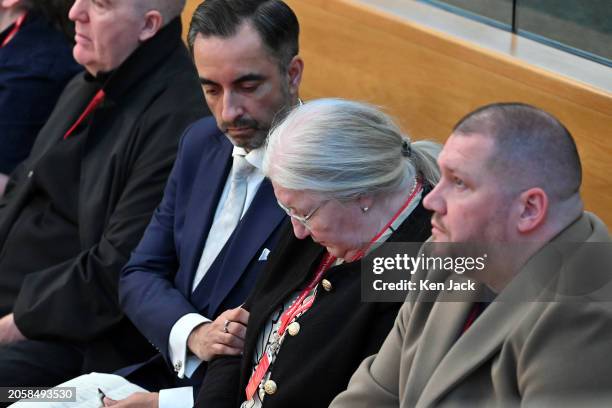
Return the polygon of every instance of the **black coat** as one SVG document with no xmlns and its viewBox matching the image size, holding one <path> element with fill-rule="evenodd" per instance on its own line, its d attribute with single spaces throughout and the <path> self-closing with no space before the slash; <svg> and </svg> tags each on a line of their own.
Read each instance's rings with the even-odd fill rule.
<svg viewBox="0 0 612 408">
<path fill-rule="evenodd" d="M 72 137 L 86 137 L 80 161 L 80 179 L 68 179 L 65 183 L 78 183 L 78 237 L 81 251 L 71 258 L 41 270 L 33 270 L 25 276 L 16 276 L 7 270 L 0 271 L 0 287 L 19 287 L 18 293 L 2 293 L 3 302 L 11 296 L 16 324 L 26 337 L 37 340 L 58 340 L 72 342 L 87 350 L 84 370 L 113 370 L 143 357 L 141 338 L 125 318 L 119 306 L 117 289 L 120 270 L 139 241 L 162 194 L 176 155 L 179 138 L 188 125 L 207 113 L 197 74 L 181 38 L 181 24 L 178 18 L 166 25 L 155 37 L 140 46 L 105 82 L 106 98 Z M 76 77 L 68 84 L 49 120 L 39 134 L 30 157 L 12 174 L 7 194 L 0 203 L 0 244 L 4 245 L 11 227 L 24 207 L 36 197 L 30 177 L 37 169 L 37 164 L 54 145 L 62 142 L 63 136 L 84 110 L 100 86 L 83 74 Z M 23 263 L 37 253 L 33 248 L 30 256 L 24 256 Z M 54 242 L 48 242 L 49 248 L 53 248 Z"/>
<path fill-rule="evenodd" d="M 334 397 L 345 389 L 352 374 L 364 358 L 377 352 L 393 324 L 401 303 L 361 303 L 361 262 L 354 262 L 331 267 L 324 276 L 334 286 L 329 292 L 319 288 L 317 297 L 310 310 L 298 319 L 301 328 L 296 337 L 286 336 L 273 367 L 271 378 L 278 386 L 276 393 L 265 397 L 264 404 L 265 408 L 284 407 L 327 407 Z M 211 361 L 195 407 L 238 407 L 245 399 L 245 389 L 252 371 L 254 350 L 261 331 L 272 313 L 293 293 L 299 290 L 311 279 L 326 249 L 309 239 L 297 240 L 289 224 L 277 248 L 271 255 L 267 266 L 245 305 L 250 312 L 243 359 L 232 357 L 222 357 Z M 422 242 L 430 235 L 430 213 L 420 204 L 387 242 Z"/>
</svg>

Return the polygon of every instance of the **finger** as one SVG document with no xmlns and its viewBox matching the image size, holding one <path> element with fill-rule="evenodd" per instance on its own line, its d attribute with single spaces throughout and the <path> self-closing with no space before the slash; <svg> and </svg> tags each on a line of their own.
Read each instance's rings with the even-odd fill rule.
<svg viewBox="0 0 612 408">
<path fill-rule="evenodd" d="M 249 312 L 244 309 L 240 308 L 236 308 L 227 311 L 229 320 L 242 323 L 242 324 L 247 325 L 249 316 Z"/>
<path fill-rule="evenodd" d="M 246 326 L 239 322 L 233 321 L 235 322 L 230 322 L 227 327 L 228 327 L 228 333 L 231 334 L 236 337 L 243 340 L 245 339 L 246 331 Z"/>
<path fill-rule="evenodd" d="M 104 397 L 103 401 L 104 407 L 112 406 L 117 405 L 118 401 L 112 399 L 107 397 Z"/>
<path fill-rule="evenodd" d="M 224 334 L 220 342 L 216 343 L 226 346 L 230 346 L 228 347 L 243 349 L 244 345 L 244 339 L 242 339 L 238 337 L 228 333 L 229 334 Z"/>
<path fill-rule="evenodd" d="M 246 336 L 247 327 L 244 325 L 236 323 L 234 326 L 234 331 L 233 329 L 232 334 L 237 337 L 243 340 L 247 337 Z"/>
</svg>

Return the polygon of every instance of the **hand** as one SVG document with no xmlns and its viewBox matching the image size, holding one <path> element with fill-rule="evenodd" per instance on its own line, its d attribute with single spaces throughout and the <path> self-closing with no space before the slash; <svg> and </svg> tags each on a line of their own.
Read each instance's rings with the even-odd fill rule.
<svg viewBox="0 0 612 408">
<path fill-rule="evenodd" d="M 243 352 L 245 334 L 249 316 L 249 312 L 239 307 L 238 308 L 227 310 L 217 317 L 214 321 L 197 326 L 191 333 L 188 338 L 187 344 L 190 351 L 203 361 L 209 361 L 214 357 L 220 355 L 239 355 Z M 225 330 L 225 321 L 229 321 L 226 333 Z"/>
<path fill-rule="evenodd" d="M 113 400 L 107 397 L 103 399 L 104 407 L 112 406 L 118 408 L 158 408 L 159 402 L 159 393 L 147 393 L 139 392 L 131 395 L 127 398 L 122 400 Z"/>
<path fill-rule="evenodd" d="M 20 331 L 15 324 L 13 315 L 12 313 L 5 316 L 0 319 L 0 344 L 9 344 L 17 342 L 17 341 L 26 340 L 26 338 Z"/>
</svg>

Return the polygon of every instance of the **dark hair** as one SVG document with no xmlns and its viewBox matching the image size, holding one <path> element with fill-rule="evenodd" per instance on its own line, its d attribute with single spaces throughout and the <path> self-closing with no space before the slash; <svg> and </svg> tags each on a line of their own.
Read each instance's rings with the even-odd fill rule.
<svg viewBox="0 0 612 408">
<path fill-rule="evenodd" d="M 198 34 L 206 37 L 215 36 L 226 38 L 235 35 L 243 22 L 247 21 L 251 23 L 260 36 L 264 45 L 272 55 L 279 61 L 281 70 L 286 70 L 292 58 L 299 53 L 299 23 L 296 16 L 289 6 L 280 0 L 207 0 L 198 6 L 192 18 L 188 35 L 188 44 L 192 53 L 195 40 Z"/>
<path fill-rule="evenodd" d="M 70 41 L 74 41 L 74 23 L 70 21 L 68 17 L 69 11 L 76 0 L 23 0 L 22 3 L 25 8 L 31 11 L 41 14 L 59 30 L 63 32 L 68 37 Z"/>
<path fill-rule="evenodd" d="M 554 198 L 565 199 L 578 192 L 582 177 L 582 168 L 575 141 L 566 127 L 552 115 L 536 107 L 521 103 L 497 103 L 484 106 L 462 118 L 453 129 L 453 134 L 464 135 L 479 134 L 493 138 L 495 149 L 489 166 L 503 176 L 510 186 L 515 186 L 523 189 L 536 186 L 541 188 Z"/>
</svg>

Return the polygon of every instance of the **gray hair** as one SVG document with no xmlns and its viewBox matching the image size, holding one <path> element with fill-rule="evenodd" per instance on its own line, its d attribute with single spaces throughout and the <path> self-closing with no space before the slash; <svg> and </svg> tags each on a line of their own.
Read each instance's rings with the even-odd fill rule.
<svg viewBox="0 0 612 408">
<path fill-rule="evenodd" d="M 338 99 L 318 99 L 296 108 L 270 132 L 262 171 L 274 182 L 287 189 L 315 191 L 339 200 L 349 200 L 360 196 L 392 193 L 411 186 L 415 177 L 419 176 L 432 186 L 439 180 L 439 170 L 435 160 L 442 147 L 438 143 L 425 141 L 411 143 L 409 138 L 403 134 L 391 118 L 376 107 L 365 103 Z"/>
<path fill-rule="evenodd" d="M 143 12 L 151 10 L 155 10 L 159 11 L 163 18 L 163 25 L 166 25 L 176 17 L 180 15 L 184 8 L 187 0 L 146 0 L 141 2 L 141 7 Z"/>
</svg>

